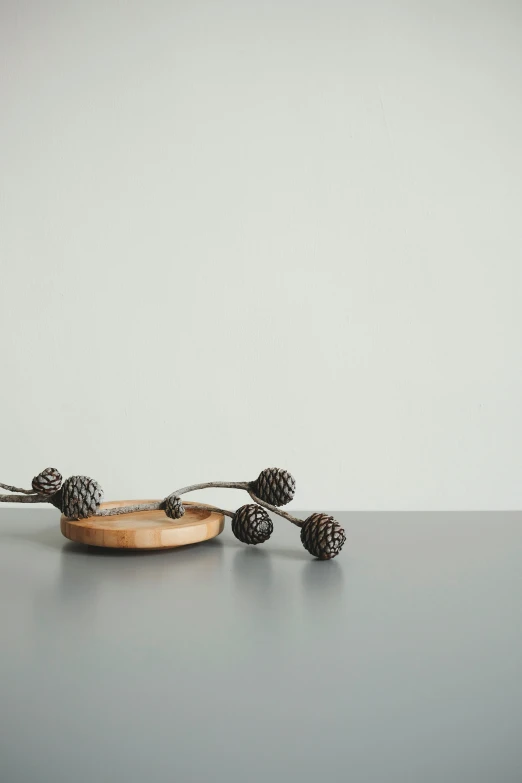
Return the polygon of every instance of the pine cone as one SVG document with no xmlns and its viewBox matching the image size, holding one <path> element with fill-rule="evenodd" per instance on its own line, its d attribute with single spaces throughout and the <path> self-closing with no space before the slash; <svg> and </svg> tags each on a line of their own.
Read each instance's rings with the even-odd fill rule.
<svg viewBox="0 0 522 783">
<path fill-rule="evenodd" d="M 165 512 L 166 516 L 172 519 L 178 519 L 182 517 L 185 513 L 185 508 L 182 503 L 181 498 L 174 494 L 170 494 L 163 502 L 162 507 Z"/>
<path fill-rule="evenodd" d="M 273 531 L 273 524 L 266 510 L 256 504 L 248 504 L 241 507 L 236 511 L 232 520 L 232 530 L 235 536 L 243 543 L 256 545 L 265 541 L 269 538 Z"/>
<path fill-rule="evenodd" d="M 49 467 L 44 470 L 32 479 L 32 488 L 41 495 L 51 495 L 55 493 L 59 490 L 62 483 L 62 477 L 57 469 Z"/>
<path fill-rule="evenodd" d="M 314 556 L 322 560 L 331 559 L 338 555 L 344 544 L 346 539 L 344 530 L 332 516 L 320 513 L 314 513 L 305 520 L 301 529 L 301 540 L 304 547 Z"/>
<path fill-rule="evenodd" d="M 70 519 L 82 519 L 90 517 L 96 514 L 103 497 L 103 491 L 100 485 L 94 480 L 85 476 L 73 476 L 65 480 L 60 490 L 51 498 L 51 502 L 60 509 L 65 516 Z"/>
<path fill-rule="evenodd" d="M 251 488 L 254 494 L 260 499 L 274 506 L 283 506 L 290 502 L 294 496 L 296 483 L 294 478 L 287 470 L 276 468 L 269 468 L 262 471 L 257 479 L 251 483 Z"/>
</svg>

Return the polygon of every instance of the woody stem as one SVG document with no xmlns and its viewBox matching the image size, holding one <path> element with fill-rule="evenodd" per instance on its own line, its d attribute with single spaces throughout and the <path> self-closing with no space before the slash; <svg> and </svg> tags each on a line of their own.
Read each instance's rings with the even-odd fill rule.
<svg viewBox="0 0 522 783">
<path fill-rule="evenodd" d="M 155 502 L 136 504 L 119 507 L 101 509 L 96 512 L 96 516 L 109 516 L 120 515 L 142 511 L 160 510 L 162 501 L 153 501 Z"/>
<path fill-rule="evenodd" d="M 280 508 L 266 502 L 257 497 L 252 490 L 248 489 L 248 492 L 251 498 L 258 504 L 262 506 L 273 513 L 278 515 L 286 519 L 297 526 L 302 528 L 304 521 L 292 515 L 285 511 L 282 511 Z"/>
<path fill-rule="evenodd" d="M 252 482 L 206 482 L 192 485 L 176 490 L 173 494 L 179 496 L 184 493 L 200 489 L 211 488 L 234 488 L 246 490 L 250 496 L 254 501 L 268 510 L 286 519 L 299 527 L 303 527 L 304 521 L 262 500 L 255 495 L 252 489 Z"/>
<path fill-rule="evenodd" d="M 50 497 L 36 494 L 32 495 L 27 494 L 19 495 L 14 494 L 12 495 L 0 495 L 0 502 L 30 503 L 38 503 L 51 502 Z"/>
<path fill-rule="evenodd" d="M 208 482 L 190 485 L 177 490 L 173 494 L 179 496 L 186 493 L 201 489 L 212 488 L 231 488 L 249 490 L 250 482 L 219 482 Z"/>
<path fill-rule="evenodd" d="M 162 508 L 164 501 L 156 501 L 156 502 L 137 504 L 121 507 L 102 509 L 97 511 L 96 516 L 108 516 L 121 515 L 143 511 L 159 510 Z M 233 517 L 233 513 L 227 510 L 204 504 L 199 504 L 191 503 L 190 508 L 208 510 L 224 514 L 230 517 Z"/>
<path fill-rule="evenodd" d="M 0 488 L 2 488 L 8 490 L 9 492 L 20 493 L 29 495 L 30 494 L 39 494 L 33 490 L 34 489 L 29 490 L 17 487 L 2 483 L 0 483 Z"/>
</svg>

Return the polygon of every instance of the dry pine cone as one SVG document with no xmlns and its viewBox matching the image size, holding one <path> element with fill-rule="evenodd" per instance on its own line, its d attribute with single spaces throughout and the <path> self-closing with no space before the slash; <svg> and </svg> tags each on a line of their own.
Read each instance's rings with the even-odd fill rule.
<svg viewBox="0 0 522 783">
<path fill-rule="evenodd" d="M 48 467 L 32 479 L 32 486 L 33 490 L 41 495 L 53 495 L 59 490 L 62 483 L 62 476 L 56 468 Z"/>
<path fill-rule="evenodd" d="M 269 538 L 273 531 L 273 524 L 266 510 L 256 504 L 248 504 L 241 507 L 236 511 L 232 520 L 232 530 L 235 536 L 243 543 L 256 545 L 265 541 Z"/>
<path fill-rule="evenodd" d="M 166 516 L 172 519 L 178 519 L 182 517 L 185 513 L 185 507 L 184 507 L 180 497 L 174 494 L 170 494 L 164 501 L 162 506 L 164 509 Z"/>
<path fill-rule="evenodd" d="M 280 506 L 285 505 L 293 499 L 295 492 L 296 483 L 294 478 L 287 470 L 276 468 L 269 468 L 262 471 L 256 480 L 251 483 L 251 488 L 254 494 L 261 500 L 275 506 Z"/>
<path fill-rule="evenodd" d="M 59 491 L 54 495 L 51 501 L 54 505 L 58 507 L 67 518 L 74 519 L 82 519 L 90 517 L 96 514 L 100 505 L 103 495 L 103 491 L 100 485 L 94 480 L 85 476 L 72 476 L 64 481 L 63 485 Z"/>
<path fill-rule="evenodd" d="M 338 555 L 344 544 L 346 539 L 344 530 L 332 516 L 320 513 L 314 513 L 305 520 L 301 529 L 301 540 L 304 547 L 314 556 L 322 560 L 331 559 Z"/>
</svg>

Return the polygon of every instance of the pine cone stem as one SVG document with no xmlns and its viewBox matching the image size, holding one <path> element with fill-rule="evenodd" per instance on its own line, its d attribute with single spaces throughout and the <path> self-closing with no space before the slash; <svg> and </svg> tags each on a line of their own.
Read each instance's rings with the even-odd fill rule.
<svg viewBox="0 0 522 783">
<path fill-rule="evenodd" d="M 230 488 L 247 490 L 249 486 L 249 482 L 223 482 L 219 481 L 217 482 L 208 482 L 190 485 L 187 486 L 175 491 L 173 494 L 179 496 L 186 493 L 201 489 L 212 488 Z"/>
<path fill-rule="evenodd" d="M 258 504 L 270 511 L 286 519 L 300 528 L 304 524 L 304 520 L 302 520 L 292 515 L 285 511 L 282 511 L 281 508 L 274 506 L 258 498 L 250 488 L 247 488 L 248 493 L 253 500 Z"/>
<path fill-rule="evenodd" d="M 95 516 L 112 516 L 143 511 L 160 510 L 164 501 L 159 501 L 150 503 L 136 504 L 122 507 L 118 507 L 107 509 L 102 509 L 97 512 Z M 214 511 L 228 516 L 232 518 L 233 516 L 233 512 L 210 505 L 204 504 L 194 504 L 190 503 L 190 508 L 200 509 Z"/>
<path fill-rule="evenodd" d="M 256 503 L 264 507 L 268 510 L 286 519 L 297 526 L 302 527 L 304 521 L 262 500 L 255 495 L 251 488 L 251 482 L 205 482 L 184 487 L 175 491 L 174 494 L 178 496 L 196 490 L 210 488 L 228 488 L 241 489 L 245 490 Z M 230 512 L 226 512 L 219 508 L 220 513 L 226 513 L 230 516 Z"/>
<path fill-rule="evenodd" d="M 120 515 L 142 511 L 159 510 L 161 506 L 161 501 L 156 501 L 156 502 L 137 504 L 127 506 L 104 509 L 98 510 L 95 516 L 111 516 Z"/>
<path fill-rule="evenodd" d="M 249 482 L 205 482 L 186 486 L 172 493 L 177 496 L 200 489 L 213 488 L 234 488 L 247 490 L 249 486 Z M 142 511 L 155 510 L 159 510 L 164 501 L 160 501 L 148 504 L 137 504 L 116 508 L 99 510 L 95 516 L 107 516 L 120 515 Z M 191 504 L 193 508 L 198 508 L 206 510 L 213 510 L 233 518 L 233 512 L 227 510 L 204 504 Z"/>
<path fill-rule="evenodd" d="M 14 493 L 20 493 L 30 495 L 38 494 L 33 489 L 29 490 L 1 483 L 0 482 L 0 488 L 7 490 Z"/>
<path fill-rule="evenodd" d="M 39 503 L 50 502 L 50 497 L 34 494 L 28 494 L 20 495 L 15 494 L 11 495 L 0 495 L 0 502 L 30 503 Z"/>
</svg>

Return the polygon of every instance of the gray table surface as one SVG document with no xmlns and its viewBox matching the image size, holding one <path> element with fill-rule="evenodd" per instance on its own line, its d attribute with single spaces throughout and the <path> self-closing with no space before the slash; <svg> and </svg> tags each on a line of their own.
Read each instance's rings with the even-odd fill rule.
<svg viewBox="0 0 522 783">
<path fill-rule="evenodd" d="M 297 529 L 279 519 L 272 539 L 261 548 L 241 546 L 228 529 L 216 540 L 182 549 L 150 553 L 133 553 L 85 548 L 62 539 L 55 510 L 0 509 L 0 783 L 186 782 L 335 781 L 362 783 L 514 783 L 522 782 L 522 513 L 337 513 L 347 530 L 347 545 L 339 558 L 327 564 L 312 560 L 301 547 Z"/>
</svg>

